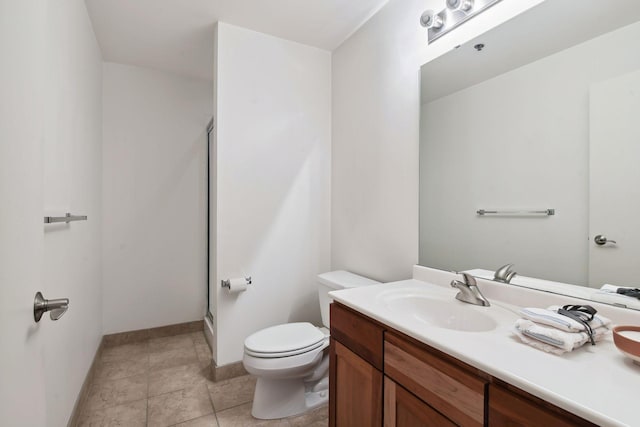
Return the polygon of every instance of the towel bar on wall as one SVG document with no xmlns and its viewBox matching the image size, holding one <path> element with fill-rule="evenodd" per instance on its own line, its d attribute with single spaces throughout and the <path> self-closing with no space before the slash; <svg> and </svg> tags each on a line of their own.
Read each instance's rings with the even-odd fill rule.
<svg viewBox="0 0 640 427">
<path fill-rule="evenodd" d="M 508 216 L 527 215 L 537 215 L 550 216 L 555 215 L 555 209 L 535 210 L 490 210 L 480 209 L 476 212 L 478 216 L 493 215 L 504 215 Z"/>
<path fill-rule="evenodd" d="M 87 216 L 72 215 L 71 213 L 66 213 L 64 217 L 46 216 L 44 218 L 44 222 L 45 224 L 52 223 L 62 223 L 60 222 L 68 223 L 74 221 L 80 221 L 87 220 Z"/>
</svg>

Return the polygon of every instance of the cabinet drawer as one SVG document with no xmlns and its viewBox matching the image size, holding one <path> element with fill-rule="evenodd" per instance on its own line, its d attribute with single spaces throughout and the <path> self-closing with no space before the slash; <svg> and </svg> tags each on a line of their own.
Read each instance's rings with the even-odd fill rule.
<svg viewBox="0 0 640 427">
<path fill-rule="evenodd" d="M 382 372 L 383 348 L 383 330 L 381 326 L 370 319 L 338 303 L 332 303 L 330 307 L 330 328 L 332 338 L 342 343 L 352 351 Z"/>
<path fill-rule="evenodd" d="M 422 348 L 392 334 L 386 334 L 384 345 L 385 358 L 384 363 L 384 373 L 407 389 L 458 425 L 471 426 L 483 426 L 485 419 L 485 390 L 487 381 L 470 373 Z"/>
<path fill-rule="evenodd" d="M 591 426 L 595 427 L 595 425 L 585 420 L 563 410 L 549 403 L 536 398 L 532 396 L 526 397 L 508 390 L 503 387 L 492 384 L 489 387 L 489 424 L 499 426 L 537 427 L 538 426 L 556 427 L 585 426 Z"/>
</svg>

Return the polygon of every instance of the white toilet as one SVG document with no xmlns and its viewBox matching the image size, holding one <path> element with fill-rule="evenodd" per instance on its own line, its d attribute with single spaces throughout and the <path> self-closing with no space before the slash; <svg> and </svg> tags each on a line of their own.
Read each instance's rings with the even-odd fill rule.
<svg viewBox="0 0 640 427">
<path fill-rule="evenodd" d="M 379 282 L 345 271 L 334 271 L 318 275 L 318 289 L 323 327 L 318 327 L 306 322 L 282 324 L 261 330 L 245 339 L 243 363 L 246 371 L 258 377 L 253 401 L 252 414 L 257 419 L 271 419 L 282 418 L 300 414 L 324 404 L 328 400 L 329 338 L 329 307 L 331 299 L 327 292 L 340 289 L 379 284 Z"/>
</svg>

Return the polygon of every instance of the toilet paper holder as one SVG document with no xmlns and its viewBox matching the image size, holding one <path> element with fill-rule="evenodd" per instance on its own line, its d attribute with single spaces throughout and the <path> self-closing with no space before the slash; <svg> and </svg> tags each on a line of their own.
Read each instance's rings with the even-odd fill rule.
<svg viewBox="0 0 640 427">
<path fill-rule="evenodd" d="M 230 289 L 231 283 L 231 279 L 225 279 L 221 281 L 221 287 Z M 252 280 L 251 276 L 246 276 L 248 277 L 245 277 L 246 284 L 248 285 L 252 284 Z"/>
</svg>

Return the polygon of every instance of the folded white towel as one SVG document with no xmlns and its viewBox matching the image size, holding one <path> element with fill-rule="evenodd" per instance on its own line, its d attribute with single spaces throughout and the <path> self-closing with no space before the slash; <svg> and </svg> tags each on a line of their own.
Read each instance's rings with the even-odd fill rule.
<svg viewBox="0 0 640 427">
<path fill-rule="evenodd" d="M 620 286 L 609 284 L 604 284 L 600 289 L 601 291 L 608 292 L 617 293 L 618 289 L 637 289 L 637 287 L 629 286 Z"/>
<path fill-rule="evenodd" d="M 579 322 L 569 317 L 556 313 L 560 306 L 551 306 L 546 309 L 538 308 L 525 308 L 521 309 L 520 313 L 524 318 L 540 324 L 551 326 L 566 332 L 581 332 L 586 330 L 585 326 Z M 602 327 L 610 327 L 611 323 L 611 320 L 603 316 L 596 314 L 593 319 L 589 323 L 593 330 Z"/>
<path fill-rule="evenodd" d="M 614 305 L 621 306 L 628 308 L 640 309 L 640 300 L 636 298 L 624 295 L 609 291 L 597 290 L 591 295 L 591 299 L 595 301 Z"/>
<path fill-rule="evenodd" d="M 543 351 L 554 354 L 559 355 L 566 353 L 566 351 L 557 347 L 550 345 L 538 340 L 539 339 L 530 338 L 524 334 L 518 329 L 514 327 L 513 333 L 518 336 L 521 341 L 526 344 Z"/>
<path fill-rule="evenodd" d="M 590 341 L 589 336 L 586 332 L 566 332 L 553 327 L 542 325 L 527 319 L 517 319 L 515 326 L 515 334 L 525 343 L 531 345 L 542 350 L 556 354 L 560 354 L 571 351 Z M 609 330 L 606 326 L 594 328 L 594 339 L 596 342 L 601 340 L 608 334 Z"/>
<path fill-rule="evenodd" d="M 610 292 L 616 293 L 619 288 L 625 288 L 616 285 L 608 284 L 604 284 L 600 289 L 601 291 Z"/>
</svg>

